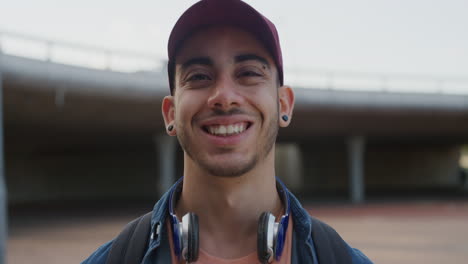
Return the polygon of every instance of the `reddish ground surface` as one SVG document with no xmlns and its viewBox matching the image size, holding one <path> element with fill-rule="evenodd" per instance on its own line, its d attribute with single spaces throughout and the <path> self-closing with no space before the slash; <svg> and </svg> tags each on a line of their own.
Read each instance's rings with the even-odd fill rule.
<svg viewBox="0 0 468 264">
<path fill-rule="evenodd" d="M 311 206 L 307 207 L 313 215 L 325 221 L 336 229 L 349 244 L 360 249 L 376 263 L 383 264 L 414 264 L 418 263 L 433 264 L 447 263 L 456 264 L 468 263 L 468 201 L 441 202 L 433 201 L 429 202 L 395 203 L 377 204 L 358 206 Z M 143 209 L 121 211 L 93 212 L 56 213 L 22 213 L 11 218 L 7 260 L 9 264 L 22 264 L 26 263 L 47 264 L 79 263 L 95 250 L 99 245 L 113 238 L 129 220 L 134 218 L 146 210 Z"/>
<path fill-rule="evenodd" d="M 346 241 L 354 247 L 361 249 L 364 253 L 376 263 L 383 264 L 424 263 L 429 264 L 454 263 L 468 263 L 468 202 L 427 202 L 423 203 L 371 205 L 356 207 L 328 207 L 310 208 L 311 213 L 319 218 L 324 220 L 338 231 Z"/>
</svg>

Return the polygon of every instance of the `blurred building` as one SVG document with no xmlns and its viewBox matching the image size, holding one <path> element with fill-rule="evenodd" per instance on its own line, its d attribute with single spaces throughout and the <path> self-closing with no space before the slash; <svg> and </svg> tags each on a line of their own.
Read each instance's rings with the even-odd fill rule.
<svg viewBox="0 0 468 264">
<path fill-rule="evenodd" d="M 6 178 L 10 205 L 41 201 L 155 199 L 182 174 L 182 155 L 176 140 L 166 135 L 160 109 L 162 98 L 169 93 L 165 69 L 161 68 L 152 71 L 128 72 L 117 71 L 109 63 L 97 68 L 72 65 L 53 59 L 49 50 L 60 44 L 43 41 L 48 53 L 43 59 L 34 59 L 5 53 L 1 55 L 3 78 Z M 325 72 L 322 85 L 304 82 L 295 86 L 296 102 L 292 125 L 280 131 L 277 153 L 277 173 L 295 192 L 306 197 L 348 198 L 355 202 L 365 201 L 367 195 L 393 195 L 421 193 L 429 194 L 466 192 L 466 176 L 461 169 L 461 145 L 468 143 L 468 95 L 445 92 L 440 79 L 424 83 L 437 87 L 433 92 L 410 92 L 389 89 L 393 77 L 378 77 L 372 82 L 357 82 L 363 75 L 343 74 L 341 79 Z M 347 78 L 354 90 L 335 83 Z M 468 81 L 455 80 L 463 90 L 468 91 Z M 108 63 L 111 59 L 107 51 L 93 51 L 103 54 Z M 313 72 L 304 72 L 304 76 L 313 76 Z M 92 55 L 82 56 L 84 61 Z M 408 76 L 408 83 L 415 81 Z M 398 75 L 395 80 L 402 81 Z"/>
</svg>

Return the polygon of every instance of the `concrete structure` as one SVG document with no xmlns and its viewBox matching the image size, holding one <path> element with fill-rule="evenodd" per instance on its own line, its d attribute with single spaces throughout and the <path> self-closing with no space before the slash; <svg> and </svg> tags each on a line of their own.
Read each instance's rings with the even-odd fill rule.
<svg viewBox="0 0 468 264">
<path fill-rule="evenodd" d="M 3 129 L 3 122 L 0 122 L 0 264 L 4 264 L 6 260 L 5 261 L 6 249 L 6 239 L 8 235 L 7 232 L 8 228 L 7 227 L 7 199 L 6 186 L 4 174 L 4 168 Z M 3 120 L 3 54 L 0 45 L 0 120 Z"/>
<path fill-rule="evenodd" d="M 38 201 L 129 198 L 140 199 L 154 199 L 182 173 L 181 153 L 175 140 L 165 136 L 159 102 L 169 93 L 165 70 L 146 72 L 126 73 L 113 71 L 108 63 L 102 70 L 62 64 L 51 59 L 53 44 L 45 40 L 47 59 L 39 60 L 9 55 L 3 55 L 4 116 L 6 147 L 6 173 L 10 204 Z M 321 195 L 327 193 L 346 195 L 355 203 L 364 202 L 366 190 L 377 192 L 415 188 L 456 188 L 459 184 L 459 147 L 468 141 L 468 96 L 442 93 L 410 93 L 392 92 L 385 88 L 372 91 L 350 91 L 335 89 L 317 89 L 313 87 L 295 88 L 296 103 L 292 125 L 280 131 L 277 153 L 277 174 L 293 189 L 305 195 Z M 382 78 L 388 84 L 388 78 Z"/>
<path fill-rule="evenodd" d="M 55 199 L 91 199 L 119 197 L 152 198 L 157 195 L 157 190 L 163 190 L 181 174 L 180 161 L 175 158 L 176 142 L 165 135 L 160 109 L 161 98 L 168 93 L 165 73 L 122 73 L 105 70 L 98 70 L 5 55 L 4 60 L 4 77 L 7 177 L 11 203 Z M 459 145 L 468 141 L 468 95 L 391 93 L 381 91 L 365 92 L 296 88 L 297 102 L 291 127 L 280 131 L 279 141 L 290 147 L 279 146 L 278 152 L 289 152 L 301 157 L 300 165 L 292 166 L 286 161 L 290 155 L 280 154 L 278 169 L 280 177 L 305 193 L 348 192 L 354 202 L 363 202 L 366 188 L 383 189 L 418 187 L 455 187 L 458 183 Z"/>
</svg>

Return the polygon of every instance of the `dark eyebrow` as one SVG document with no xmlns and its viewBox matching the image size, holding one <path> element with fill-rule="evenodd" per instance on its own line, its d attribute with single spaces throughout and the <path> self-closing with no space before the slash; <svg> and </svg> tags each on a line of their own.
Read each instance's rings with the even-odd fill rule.
<svg viewBox="0 0 468 264">
<path fill-rule="evenodd" d="M 235 56 L 235 62 L 238 63 L 250 60 L 255 60 L 260 62 L 264 64 L 268 67 L 270 66 L 269 62 L 264 58 L 260 56 L 253 54 L 242 54 Z"/>
<path fill-rule="evenodd" d="M 211 66 L 214 64 L 212 60 L 208 57 L 197 57 L 189 59 L 182 64 L 182 69 L 187 69 L 189 66 L 198 64 L 201 65 Z"/>
</svg>

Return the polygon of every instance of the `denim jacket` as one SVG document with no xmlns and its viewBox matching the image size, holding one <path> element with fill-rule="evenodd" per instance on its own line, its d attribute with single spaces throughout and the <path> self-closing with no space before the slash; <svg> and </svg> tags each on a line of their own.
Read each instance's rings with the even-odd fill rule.
<svg viewBox="0 0 468 264">
<path fill-rule="evenodd" d="M 313 240 L 311 235 L 312 225 L 311 217 L 293 194 L 286 190 L 290 200 L 291 214 L 293 218 L 293 240 L 291 254 L 291 264 L 319 264 L 317 258 Z M 171 263 L 171 256 L 167 230 L 165 221 L 168 219 L 168 206 L 170 194 L 177 185 L 173 185 L 169 191 L 165 193 L 159 201 L 155 204 L 152 215 L 151 222 L 151 229 L 149 245 L 141 264 L 148 264 Z M 82 264 L 105 264 L 109 252 L 112 245 L 112 240 L 99 247 L 89 258 L 82 262 Z M 348 246 L 350 255 L 352 259 L 352 264 L 373 264 L 362 252 L 357 249 L 352 248 Z"/>
</svg>

